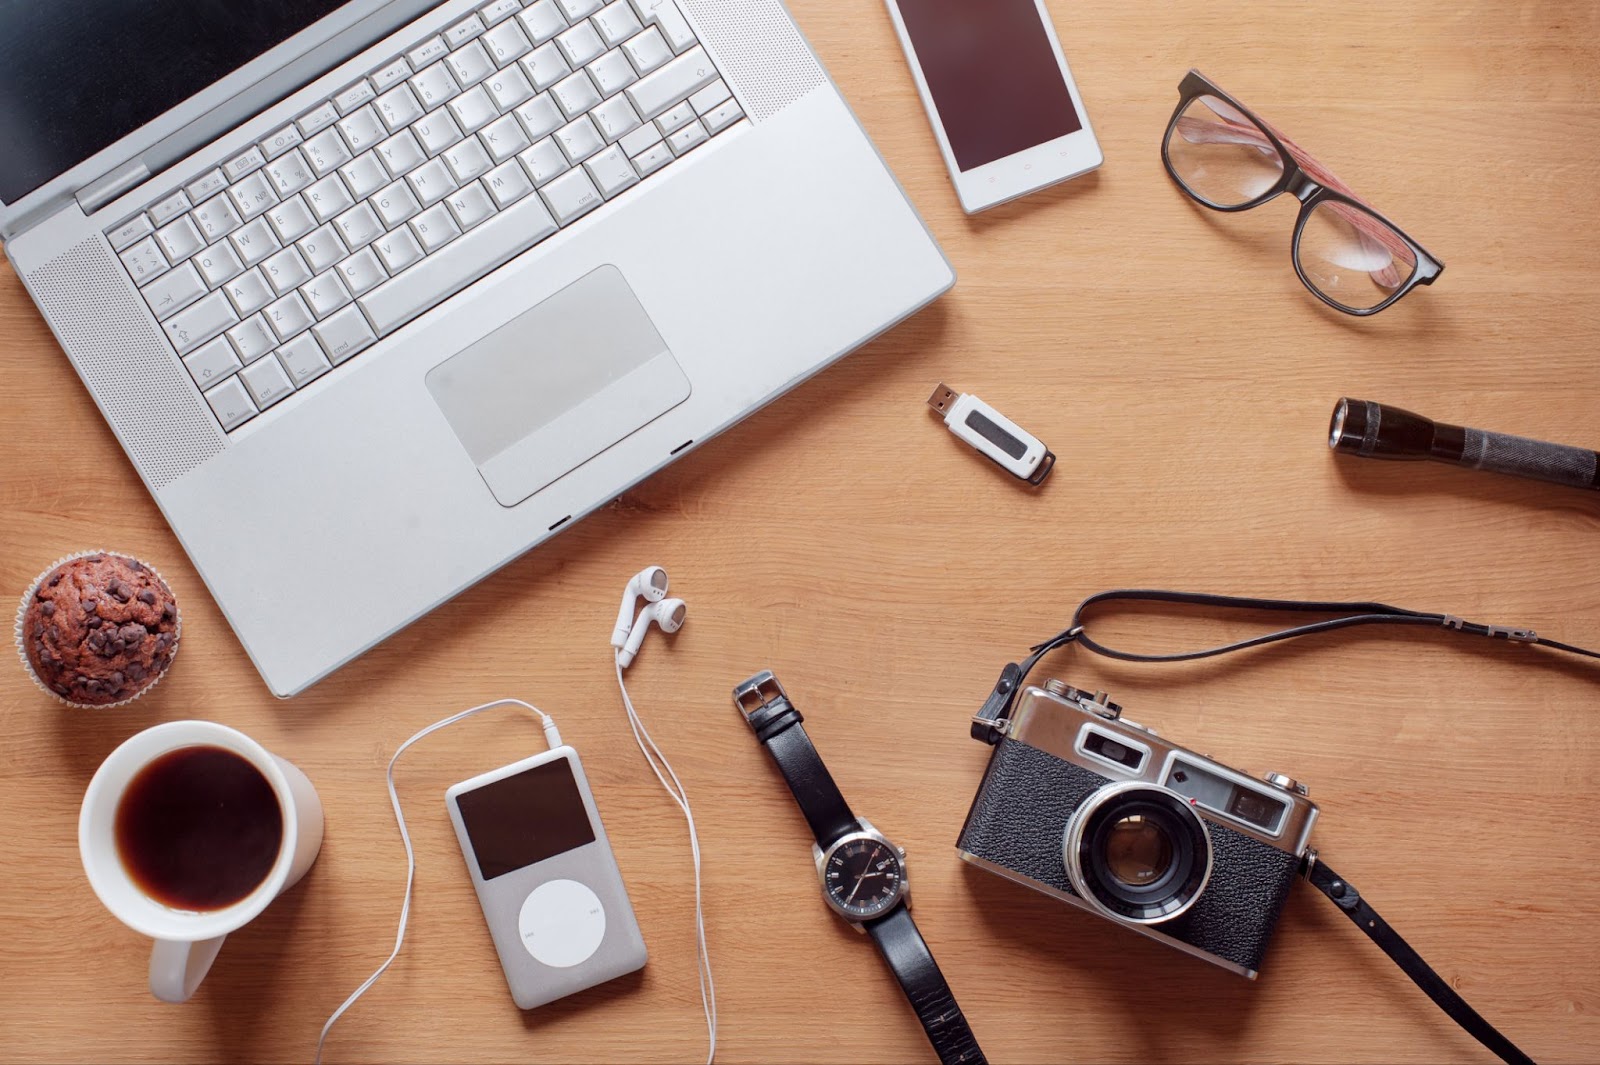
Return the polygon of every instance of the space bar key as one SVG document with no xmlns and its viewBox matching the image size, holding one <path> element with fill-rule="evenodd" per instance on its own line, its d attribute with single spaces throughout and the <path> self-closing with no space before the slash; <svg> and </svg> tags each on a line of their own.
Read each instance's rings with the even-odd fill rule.
<svg viewBox="0 0 1600 1065">
<path fill-rule="evenodd" d="M 357 300 L 379 336 L 383 337 L 558 230 L 557 226 L 539 196 L 529 196 Z"/>
</svg>

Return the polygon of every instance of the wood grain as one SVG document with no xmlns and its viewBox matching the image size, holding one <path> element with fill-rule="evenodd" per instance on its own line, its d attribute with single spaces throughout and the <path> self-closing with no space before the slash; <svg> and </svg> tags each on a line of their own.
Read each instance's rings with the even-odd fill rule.
<svg viewBox="0 0 1600 1065">
<path fill-rule="evenodd" d="M 804 826 L 779 778 L 728 704 L 729 686 L 762 666 L 779 672 L 852 805 L 911 851 L 918 921 L 993 1061 L 1488 1061 L 1331 907 L 1301 887 L 1290 900 L 1260 980 L 1252 984 L 959 863 L 951 849 L 987 756 L 965 724 L 1004 663 L 1059 626 L 1084 594 L 1122 584 L 1301 597 L 1376 597 L 1600 645 L 1596 497 L 1462 470 L 1335 461 L 1324 446 L 1325 419 L 1340 394 L 1380 399 L 1467 424 L 1589 446 L 1600 445 L 1595 173 L 1600 164 L 1600 7 L 1561 1 L 1051 3 L 1108 161 L 1100 173 L 972 219 L 960 213 L 884 11 L 869 0 L 794 0 L 796 17 L 956 266 L 959 286 L 938 304 L 291 702 L 270 697 L 11 272 L 0 269 L 0 586 L 17 591 L 61 553 L 99 545 L 139 554 L 169 575 L 186 613 L 184 650 L 159 690 L 125 711 L 71 714 L 44 701 L 16 668 L 0 671 L 0 1057 L 12 1061 L 307 1061 L 323 1019 L 389 950 L 405 866 L 383 790 L 383 764 L 401 739 L 450 711 L 509 694 L 552 711 L 587 766 L 652 954 L 643 974 L 525 1015 L 510 1003 L 440 801 L 447 785 L 543 746 L 536 725 L 512 715 L 475 721 L 428 740 L 398 772 L 420 858 L 411 933 L 397 966 L 334 1032 L 329 1061 L 697 1061 L 705 1047 L 695 987 L 690 868 L 682 823 L 632 747 L 604 647 L 622 582 L 647 561 L 665 564 L 692 617 L 672 642 L 653 636 L 630 678 L 639 707 L 694 798 L 703 844 L 723 1061 L 931 1061 L 923 1036 L 880 960 L 818 900 Z M 1113 692 L 1135 718 L 1240 767 L 1299 776 L 1323 805 L 1316 844 L 1472 1003 L 1541 1062 L 1600 1059 L 1600 843 L 1591 828 L 1600 775 L 1596 671 L 1434 635 L 1359 634 L 1196 668 L 1123 667 L 1068 651 L 1048 671 Z M 233 939 L 192 1004 L 164 1007 L 145 992 L 147 944 L 104 913 L 84 881 L 74 845 L 78 799 L 96 765 L 120 740 L 157 721 L 194 716 L 239 726 L 308 772 L 327 807 L 327 845 L 309 878 Z M 1449 264 L 1439 283 L 1366 323 L 1329 313 L 1301 289 L 1287 259 L 1290 204 L 1225 218 L 1193 207 L 1167 181 L 1156 151 L 1181 75 L 1194 64 L 1270 118 Z M 1042 492 L 1021 490 L 948 437 L 921 405 L 937 380 L 979 394 L 1051 443 L 1062 462 Z M 1127 616 L 1127 631 L 1200 643 L 1223 630 Z M 359 589 L 333 589 L 307 610 L 359 608 Z"/>
</svg>

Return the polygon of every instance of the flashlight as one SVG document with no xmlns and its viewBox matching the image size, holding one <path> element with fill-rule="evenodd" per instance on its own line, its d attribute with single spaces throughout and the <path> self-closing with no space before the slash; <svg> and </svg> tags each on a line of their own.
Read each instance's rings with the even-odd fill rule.
<svg viewBox="0 0 1600 1065">
<path fill-rule="evenodd" d="M 1600 455 L 1594 451 L 1438 422 L 1403 409 L 1371 401 L 1341 398 L 1333 411 L 1328 442 L 1331 449 L 1363 457 L 1397 460 L 1429 460 L 1581 488 L 1600 489 Z"/>
</svg>

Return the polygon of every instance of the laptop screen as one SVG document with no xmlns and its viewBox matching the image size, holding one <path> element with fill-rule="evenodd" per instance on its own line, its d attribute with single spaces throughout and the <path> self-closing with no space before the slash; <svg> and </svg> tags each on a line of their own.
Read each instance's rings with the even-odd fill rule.
<svg viewBox="0 0 1600 1065">
<path fill-rule="evenodd" d="M 346 0 L 0 0 L 0 202 L 12 203 L 325 16 Z"/>
</svg>

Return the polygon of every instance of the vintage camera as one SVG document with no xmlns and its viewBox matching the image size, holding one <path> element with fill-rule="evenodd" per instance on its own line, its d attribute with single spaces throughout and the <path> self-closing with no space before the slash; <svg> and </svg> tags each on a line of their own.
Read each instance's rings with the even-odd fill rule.
<svg viewBox="0 0 1600 1065">
<path fill-rule="evenodd" d="M 1044 688 L 1026 687 L 1008 717 L 984 722 L 996 746 L 956 846 L 963 860 L 1078 906 L 1241 975 L 1254 979 L 1292 884 L 1302 865 L 1318 810 L 1302 784 L 1275 772 L 1257 779 L 1159 737 L 1154 731 L 1124 718 L 1103 692 L 1091 695 L 1052 679 Z"/>
</svg>

